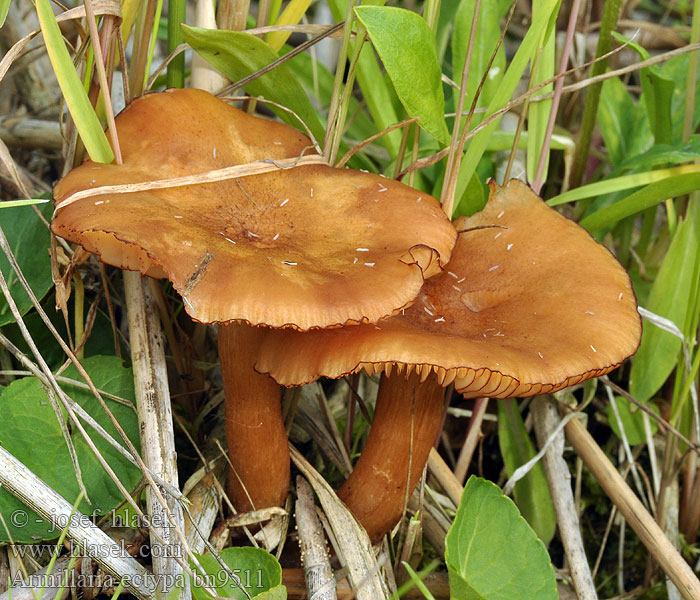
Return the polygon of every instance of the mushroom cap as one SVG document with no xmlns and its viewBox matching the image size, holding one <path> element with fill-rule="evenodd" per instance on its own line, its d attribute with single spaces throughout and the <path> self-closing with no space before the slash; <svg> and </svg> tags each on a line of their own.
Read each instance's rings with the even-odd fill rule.
<svg viewBox="0 0 700 600">
<path fill-rule="evenodd" d="M 52 226 L 55 234 L 80 244 L 110 264 L 156 276 L 167 276 L 182 296 L 191 318 L 204 322 L 225 322 L 237 320 L 277 327 L 289 326 L 301 329 L 335 326 L 350 322 L 371 322 L 396 312 L 416 297 L 425 278 L 439 272 L 449 258 L 457 233 L 434 198 L 394 181 L 372 174 L 314 164 L 202 184 L 85 197 L 73 202 L 70 195 L 96 187 L 186 176 L 260 160 L 294 158 L 312 145 L 309 139 L 289 126 L 248 115 L 200 90 L 171 90 L 144 96 L 131 103 L 116 119 L 123 160 L 123 165 L 86 162 L 62 179 L 53 191 L 57 209 Z"/>
<path fill-rule="evenodd" d="M 483 211 L 455 222 L 461 235 L 445 272 L 427 282 L 415 303 L 400 314 L 371 325 L 350 326 L 341 329 L 309 332 L 268 331 L 256 368 L 285 385 L 296 385 L 314 380 L 321 376 L 338 377 L 364 369 L 369 372 L 417 370 L 424 379 L 434 370 L 442 386 L 454 382 L 456 390 L 468 397 L 486 396 L 501 398 L 549 393 L 610 371 L 636 351 L 641 335 L 641 323 L 630 281 L 625 271 L 605 247 L 596 243 L 584 229 L 546 206 L 526 185 L 514 179 L 502 188 L 492 185 L 489 201 Z"/>
</svg>

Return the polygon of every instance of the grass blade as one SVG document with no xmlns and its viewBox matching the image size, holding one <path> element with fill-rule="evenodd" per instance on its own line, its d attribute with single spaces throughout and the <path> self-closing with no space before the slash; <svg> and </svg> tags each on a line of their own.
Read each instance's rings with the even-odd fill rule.
<svg viewBox="0 0 700 600">
<path fill-rule="evenodd" d="M 700 189 L 700 173 L 689 173 L 681 175 L 677 175 L 649 185 L 628 196 L 621 201 L 597 211 L 583 219 L 580 224 L 592 233 L 604 227 L 612 225 L 624 218 L 633 215 L 668 199 L 678 197 Z"/>
<path fill-rule="evenodd" d="M 67 105 L 80 136 L 91 159 L 96 162 L 109 163 L 113 161 L 114 155 L 101 125 L 78 76 L 62 37 L 61 32 L 50 4 L 49 0 L 37 0 L 36 9 L 49 57 Z"/>
<path fill-rule="evenodd" d="M 488 107 L 485 117 L 492 115 L 509 101 L 527 65 L 535 54 L 543 34 L 559 4 L 558 0 L 548 0 L 542 4 L 541 18 L 533 23 L 523 39 Z M 496 119 L 494 122 L 477 133 L 470 143 L 460 167 L 456 193 L 455 198 L 457 202 L 462 196 L 487 146 L 492 133 L 498 126 L 500 119 Z M 474 207 L 475 211 L 482 207 Z"/>
</svg>

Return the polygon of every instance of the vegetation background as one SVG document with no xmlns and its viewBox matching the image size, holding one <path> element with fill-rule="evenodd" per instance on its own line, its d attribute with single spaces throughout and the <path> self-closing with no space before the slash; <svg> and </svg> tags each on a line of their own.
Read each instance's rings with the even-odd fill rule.
<svg viewBox="0 0 700 600">
<path fill-rule="evenodd" d="M 49 197 L 53 183 L 86 155 L 103 163 L 113 160 L 105 132 L 122 103 L 148 89 L 187 86 L 198 76 L 226 95 L 249 94 L 243 106 L 297 124 L 295 113 L 319 142 L 330 163 L 377 171 L 435 195 L 454 216 L 479 211 L 487 197 L 487 179 L 524 178 L 546 199 L 612 249 L 631 276 L 645 322 L 641 348 L 630 362 L 607 378 L 558 394 L 556 400 L 582 410 L 595 440 L 693 570 L 697 571 L 700 486 L 697 335 L 700 307 L 700 165 L 698 51 L 700 39 L 700 1 L 533 1 L 431 0 L 399 3 L 292 0 L 219 0 L 215 13 L 212 2 L 87 0 L 72 7 L 42 1 L 2 0 L 0 4 L 0 156 L 3 296 L 0 300 L 1 446 L 82 511 L 94 515 L 113 539 L 148 548 L 146 530 L 115 527 L 144 508 L 143 472 L 100 434 L 89 444 L 65 411 L 71 398 L 118 440 L 118 431 L 82 381 L 87 373 L 125 432 L 120 444 L 139 443 L 133 383 L 122 281 L 118 273 L 49 236 L 52 205 L 29 200 Z M 516 508 L 486 479 L 501 485 L 537 453 L 532 414 L 547 410 L 549 400 L 476 402 L 453 398 L 440 447 L 442 463 L 431 463 L 421 495 L 423 521 L 409 517 L 377 553 L 368 552 L 360 537 L 333 562 L 340 597 L 356 597 L 499 598 L 570 597 L 575 586 L 581 597 L 689 598 L 682 565 L 629 529 L 642 510 L 627 503 L 626 488 L 615 479 L 611 490 L 581 462 L 579 447 L 564 454 L 594 586 L 587 586 L 565 553 L 569 528 L 553 507 L 564 492 L 547 481 L 547 463 L 537 462 L 511 493 L 526 522 L 514 518 Z M 263 588 L 250 581 L 244 594 L 230 581 L 216 582 L 221 594 L 304 597 L 299 558 L 287 513 L 261 515 L 269 525 L 256 542 L 223 513 L 214 475 L 221 476 L 222 398 L 213 329 L 190 322 L 169 286 L 152 287 L 165 335 L 181 482 L 214 549 L 232 570 L 253 566 L 266 574 Z M 330 539 L 345 515 L 321 481 L 341 482 L 344 465 L 336 457 L 356 457 L 370 425 L 353 407 L 356 393 L 371 407 L 376 383 L 363 375 L 286 394 L 291 439 L 310 462 L 296 465 L 315 490 Z M 18 573 L 44 567 L 48 554 L 26 551 L 27 545 L 46 539 L 56 551 L 50 570 L 72 565 L 48 523 L 16 524 L 11 519 L 25 505 L 1 489 L 0 589 Z M 204 559 L 165 568 L 221 573 L 222 563 Z M 99 463 L 102 454 L 131 499 L 130 504 Z M 80 593 L 119 595 L 121 585 L 82 589 Z M 505 540 L 507 550 L 492 560 L 481 559 Z M 478 527 L 478 506 L 493 524 L 486 531 Z M 238 546 L 266 545 L 276 556 Z M 475 475 L 460 498 L 467 472 Z M 80 359 L 84 373 L 69 358 Z"/>
</svg>

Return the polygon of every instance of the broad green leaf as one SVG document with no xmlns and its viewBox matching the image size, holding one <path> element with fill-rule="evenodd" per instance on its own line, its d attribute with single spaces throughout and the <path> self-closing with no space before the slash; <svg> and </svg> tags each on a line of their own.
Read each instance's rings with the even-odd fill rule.
<svg viewBox="0 0 700 600">
<path fill-rule="evenodd" d="M 644 427 L 644 413 L 625 398 L 621 396 L 614 396 L 615 402 L 626 437 L 630 445 L 637 445 L 646 442 L 646 435 Z M 622 439 L 621 431 L 611 403 L 606 406 L 606 413 L 611 427 L 613 431 L 618 438 Z M 649 416 L 650 429 L 653 436 L 658 429 L 658 424 L 655 419 Z M 659 415 L 658 407 L 654 403 L 649 403 L 649 408 Z"/>
<path fill-rule="evenodd" d="M 672 135 L 671 142 L 676 143 L 682 142 L 683 136 L 683 123 L 685 110 L 688 63 L 688 55 L 671 58 L 663 64 L 658 66 L 659 72 L 665 77 L 675 82 L 671 101 L 670 110 L 672 125 Z M 692 130 L 695 131 L 700 123 L 700 102 L 695 102 L 693 114 Z M 696 98 L 700 97 L 700 77 L 695 80 L 696 87 L 695 94 Z"/>
<path fill-rule="evenodd" d="M 528 109 L 528 129 L 529 135 L 526 159 L 527 163 L 527 177 L 529 181 L 534 181 L 536 174 L 542 148 L 543 148 L 547 125 L 552 107 L 552 99 L 536 102 L 530 102 Z M 529 86 L 532 88 L 553 77 L 555 65 L 555 37 L 554 26 L 545 30 L 540 52 L 536 59 Z M 533 20 L 539 19 L 542 2 L 533 2 Z M 542 180 L 546 181 L 549 163 L 549 154 L 548 152 L 545 163 Z M 553 83 L 542 88 L 541 93 L 545 94 L 553 90 Z M 555 21 L 550 22 L 553 26 Z"/>
<path fill-rule="evenodd" d="M 470 108 L 481 80 L 500 37 L 500 10 L 496 2 L 481 2 L 479 11 L 476 34 L 468 74 L 465 99 L 465 111 Z M 452 48 L 453 66 L 452 79 L 460 86 L 467 51 L 474 12 L 475 0 L 461 0 L 454 19 L 454 33 L 452 37 Z M 503 76 L 506 65 L 505 51 L 502 45 L 498 50 L 477 102 L 477 109 L 489 104 Z M 477 126 L 482 117 L 480 113 L 475 113 L 471 122 L 471 127 Z M 453 90 L 454 104 L 457 107 L 458 90 Z"/>
<path fill-rule="evenodd" d="M 361 6 L 354 9 L 357 17 L 366 29 L 371 40 L 384 65 L 397 93 L 409 116 L 419 118 L 420 125 L 431 135 L 444 144 L 449 143 L 449 135 L 444 118 L 444 100 L 440 66 L 438 62 L 433 34 L 427 24 L 418 14 L 401 8 L 378 6 Z"/>
<path fill-rule="evenodd" d="M 24 315 L 23 320 L 35 343 L 40 350 L 45 361 L 52 370 L 58 369 L 66 360 L 65 353 L 38 313 L 33 310 Z M 103 311 L 98 311 L 89 337 L 84 347 L 84 356 L 107 355 L 114 354 L 114 347 L 112 325 L 108 316 Z M 61 312 L 53 309 L 54 299 L 53 295 L 48 295 L 43 304 L 46 314 L 56 330 L 63 339 L 68 339 L 66 324 Z M 31 355 L 31 351 L 16 323 L 10 323 L 2 326 L 2 333 L 25 354 Z M 73 305 L 74 295 L 69 300 L 69 314 L 73 315 Z M 124 346 L 122 351 L 129 352 Z"/>
<path fill-rule="evenodd" d="M 643 105 L 635 104 L 626 87 L 618 78 L 608 79 L 603 83 L 598 111 L 598 123 L 611 164 L 616 167 L 629 156 L 637 155 L 649 149 L 653 143 L 653 137 Z"/>
<path fill-rule="evenodd" d="M 663 73 L 658 66 L 654 65 L 640 70 L 639 74 L 643 92 L 642 95 L 646 108 L 649 122 L 656 144 L 662 144 L 670 143 L 672 138 L 671 104 L 675 85 L 675 81 Z M 636 42 L 616 32 L 611 34 L 619 41 L 628 45 L 639 54 L 641 60 L 646 60 L 650 58 L 649 52 Z"/>
<path fill-rule="evenodd" d="M 0 397 L 0 444 L 38 476 L 71 503 L 78 497 L 79 489 L 72 462 L 53 410 L 39 381 L 31 377 L 16 380 L 4 389 Z M 71 435 L 81 468 L 83 478 L 92 506 L 83 501 L 78 509 L 86 514 L 104 515 L 123 501 L 118 489 L 108 476 L 79 432 L 73 428 Z M 60 533 L 4 490 L 0 490 L 0 509 L 15 541 L 28 543 L 57 537 Z M 98 356 L 85 359 L 83 365 L 97 387 L 134 403 L 133 376 L 131 370 L 122 367 L 120 358 L 106 356 Z M 140 471 L 130 463 L 90 428 L 86 427 L 91 439 L 127 489 L 133 488 L 140 479 Z M 118 433 L 90 391 L 68 384 L 61 384 L 62 388 L 116 439 L 120 439 Z M 138 444 L 138 423 L 134 408 L 106 399 L 107 404 L 133 443 Z M 75 368 L 71 365 L 62 376 L 82 381 Z M 0 527 L 0 540 L 9 541 L 5 529 Z"/>
<path fill-rule="evenodd" d="M 79 78 L 64 42 L 49 0 L 36 0 L 36 6 L 37 14 L 50 61 L 69 110 L 82 140 L 90 157 L 94 162 L 107 163 L 113 162 L 114 156 L 106 136 Z"/>
<path fill-rule="evenodd" d="M 39 218 L 31 207 L 18 207 L 14 208 L 3 208 L 0 212 L 0 223 L 17 262 L 36 297 L 40 300 L 53 286 L 48 251 L 50 244 L 50 233 L 47 227 Z M 13 298 L 23 316 L 32 306 L 31 302 L 5 255 L 0 251 L 0 268 L 7 282 Z M 3 295 L 0 295 L 0 326 L 10 323 L 15 320 Z M 52 207 L 49 203 L 39 209 L 45 218 L 51 219 Z"/>
<path fill-rule="evenodd" d="M 485 117 L 492 115 L 508 103 L 516 88 L 528 64 L 537 51 L 539 43 L 552 18 L 556 18 L 559 6 L 561 0 L 543 0 L 540 19 L 532 23 L 512 59 L 499 86 L 487 108 Z M 498 129 L 499 117 L 486 127 L 478 132 L 471 140 L 463 158 L 460 168 L 456 193 L 456 198 L 461 198 L 488 144 L 489 139 L 493 131 Z M 472 212 L 476 212 L 476 206 Z"/>
<path fill-rule="evenodd" d="M 556 600 L 558 596 L 554 571 L 545 547 L 519 513 L 512 501 L 494 484 L 472 475 L 465 487 L 455 519 L 447 535 L 445 559 L 448 568 L 450 584 L 450 597 L 454 600 L 511 600 L 517 598 L 532 600 Z"/>
<path fill-rule="evenodd" d="M 250 596 L 264 600 L 284 600 L 286 596 L 286 587 L 282 585 L 282 570 L 280 564 L 271 554 L 260 548 L 246 547 L 230 547 L 219 553 L 219 557 L 240 580 Z M 198 573 L 219 596 L 236 600 L 245 600 L 245 595 L 233 580 L 212 555 L 196 555 L 206 574 Z M 192 590 L 195 600 L 212 600 L 212 596 L 199 584 L 194 582 L 192 586 Z"/>
<path fill-rule="evenodd" d="M 700 189 L 700 173 L 689 173 L 687 174 L 679 175 L 651 184 L 619 201 L 588 216 L 581 221 L 580 225 L 592 232 L 596 231 L 604 227 L 613 225 L 622 219 L 642 211 L 667 199 L 681 196 Z"/>
<path fill-rule="evenodd" d="M 277 585 L 275 587 L 254 596 L 258 600 L 287 600 L 287 591 L 286 586 L 282 585 Z"/>
<path fill-rule="evenodd" d="M 515 501 L 522 514 L 538 536 L 547 545 L 553 538 L 556 526 L 556 519 L 546 476 L 541 462 L 537 462 L 527 475 L 516 483 L 513 492 Z M 512 476 L 515 470 L 533 458 L 536 452 L 524 424 L 516 402 L 511 399 L 498 402 L 498 438 L 501 452 L 508 476 Z"/>
<path fill-rule="evenodd" d="M 700 218 L 696 217 L 700 213 L 697 209 L 689 212 L 696 218 L 688 218 L 679 224 L 652 288 L 645 308 L 676 323 L 682 330 L 685 324 L 688 308 L 688 303 L 694 283 L 693 279 L 697 271 L 697 263 L 700 259 Z M 663 384 L 676 366 L 681 343 L 679 338 L 645 321 L 643 331 L 641 345 L 633 360 L 629 378 L 630 392 L 635 398 L 642 402 L 649 400 Z"/>
<path fill-rule="evenodd" d="M 675 87 L 675 81 L 665 76 L 655 65 L 642 70 L 640 74 L 643 93 L 642 97 L 645 103 L 650 124 L 656 143 L 661 144 L 671 143 L 672 138 L 671 100 Z"/>
<path fill-rule="evenodd" d="M 628 169 L 633 169 L 641 171 L 651 169 L 661 165 L 672 164 L 680 164 L 693 161 L 700 159 L 700 134 L 693 134 L 685 143 L 671 144 L 656 144 L 646 152 L 639 155 L 629 157 L 619 165 L 619 170 Z"/>
<path fill-rule="evenodd" d="M 189 26 L 182 24 L 183 38 L 198 54 L 229 79 L 235 82 L 263 68 L 279 58 L 269 45 L 256 37 L 246 33 L 227 30 L 212 30 Z M 287 107 L 296 113 L 307 125 L 320 144 L 323 140 L 324 130 L 304 90 L 284 64 L 247 84 L 246 88 L 251 94 L 261 96 Z M 270 105 L 270 107 L 282 120 L 301 130 L 301 125 L 295 117 L 288 112 Z"/>
</svg>

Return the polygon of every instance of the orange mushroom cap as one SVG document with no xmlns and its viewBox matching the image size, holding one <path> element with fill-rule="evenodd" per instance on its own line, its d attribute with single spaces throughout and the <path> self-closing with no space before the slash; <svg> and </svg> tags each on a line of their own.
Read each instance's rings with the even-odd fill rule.
<svg viewBox="0 0 700 600">
<path fill-rule="evenodd" d="M 445 273 L 426 282 L 416 303 L 402 313 L 373 325 L 362 325 L 333 330 L 307 332 L 268 331 L 256 368 L 285 385 L 303 384 L 321 376 L 338 377 L 364 368 L 371 372 L 417 369 L 425 379 L 434 370 L 442 386 L 454 382 L 456 390 L 468 397 L 486 396 L 500 398 L 549 393 L 610 371 L 635 352 L 641 336 L 641 323 L 629 277 L 607 249 L 594 241 L 584 229 L 546 206 L 526 185 L 514 179 L 504 187 L 492 186 L 489 200 L 483 211 L 455 223 L 462 232 Z"/>
<path fill-rule="evenodd" d="M 57 235 L 78 243 L 111 264 L 157 276 L 167 276 L 183 298 L 189 315 L 202 322 L 244 321 L 277 327 L 290 326 L 302 329 L 340 325 L 349 322 L 371 322 L 395 312 L 416 297 L 425 278 L 438 272 L 449 258 L 457 234 L 434 198 L 381 176 L 315 164 L 201 184 L 89 196 L 73 201 L 72 194 L 97 187 L 187 176 L 259 160 L 269 162 L 298 156 L 312 145 L 309 139 L 289 126 L 253 117 L 200 90 L 171 90 L 164 93 L 146 95 L 133 102 L 116 119 L 124 165 L 101 165 L 88 161 L 68 174 L 53 190 L 58 209 L 51 227 Z"/>
</svg>

